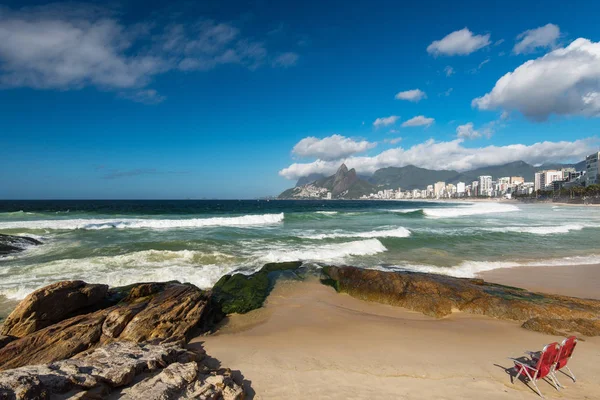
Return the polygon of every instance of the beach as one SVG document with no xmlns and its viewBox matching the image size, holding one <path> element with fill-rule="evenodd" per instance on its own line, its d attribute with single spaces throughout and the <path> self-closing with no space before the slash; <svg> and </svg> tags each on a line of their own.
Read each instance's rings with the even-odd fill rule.
<svg viewBox="0 0 600 400">
<path fill-rule="evenodd" d="M 242 315 L 234 315 L 214 334 L 195 338 L 192 343 L 202 344 L 209 356 L 226 366 L 241 373 L 255 399 L 303 399 L 310 398 L 333 399 L 430 399 L 533 399 L 539 397 L 520 380 L 512 384 L 506 369 L 513 366 L 508 357 L 523 357 L 523 352 L 540 350 L 546 344 L 563 338 L 524 330 L 517 323 L 457 312 L 443 319 L 437 319 L 396 307 L 362 301 L 336 291 L 314 280 L 305 282 L 280 281 L 268 298 L 264 308 Z M 580 341 L 570 365 L 579 380 L 575 383 L 561 373 L 558 378 L 566 388 L 558 392 L 546 381 L 538 384 L 547 399 L 600 399 L 600 339 L 595 337 Z M 533 287 L 566 294 L 577 295 L 576 290 L 564 277 L 567 272 L 574 283 L 600 278 L 600 268 L 596 266 L 574 267 L 534 267 L 541 277 Z M 531 272 L 525 268 L 516 268 L 497 282 L 527 287 Z M 580 296 L 589 296 L 590 292 L 584 286 Z"/>
</svg>

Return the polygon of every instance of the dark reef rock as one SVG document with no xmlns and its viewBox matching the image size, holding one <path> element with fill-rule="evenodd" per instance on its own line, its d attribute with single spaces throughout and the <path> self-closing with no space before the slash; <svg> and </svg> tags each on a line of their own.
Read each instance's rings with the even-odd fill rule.
<svg viewBox="0 0 600 400">
<path fill-rule="evenodd" d="M 273 287 L 274 282 L 278 275 L 286 271 L 292 271 L 301 267 L 302 262 L 268 263 L 257 272 L 251 275 L 246 275 L 239 273 L 232 275 L 224 275 L 214 286 L 212 292 L 212 299 L 216 309 L 220 309 L 224 314 L 239 313 L 246 313 L 250 311 L 261 307 L 268 296 Z"/>
<path fill-rule="evenodd" d="M 43 243 L 33 238 L 22 236 L 16 236 L 12 235 L 0 234 L 0 256 L 7 255 L 13 253 L 17 253 L 23 251 L 28 247 L 34 245 L 39 245 Z"/>
<path fill-rule="evenodd" d="M 236 382 L 228 369 L 212 370 L 201 362 L 206 357 L 202 350 L 193 351 L 187 350 L 177 343 L 160 344 L 140 343 L 127 342 L 114 342 L 74 358 L 43 365 L 33 365 L 0 372 L 0 399 L 49 399 L 60 395 L 71 398 L 101 399 L 106 397 L 128 399 L 209 399 L 240 400 L 244 398 L 244 390 L 240 383 Z"/>
<path fill-rule="evenodd" d="M 433 274 L 410 272 L 388 272 L 350 267 L 332 267 L 323 268 L 322 282 L 333 286 L 337 291 L 348 293 L 355 298 L 403 307 L 431 316 L 440 318 L 449 315 L 455 310 L 507 320 L 523 321 L 523 328 L 546 333 L 555 334 L 578 333 L 589 336 L 600 335 L 600 301 L 563 296 L 530 292 L 523 289 L 488 283 L 480 279 L 465 279 Z"/>
<path fill-rule="evenodd" d="M 118 340 L 141 342 L 152 340 L 163 342 L 188 339 L 195 329 L 203 327 L 205 319 L 210 312 L 209 294 L 191 285 L 173 282 L 163 283 L 143 283 L 109 290 L 105 285 L 90 285 L 80 281 L 68 281 L 54 284 L 38 290 L 22 301 L 6 320 L 1 334 L 19 337 L 0 348 L 0 370 L 19 367 L 33 363 L 48 363 L 74 356 L 83 351 Z"/>
</svg>

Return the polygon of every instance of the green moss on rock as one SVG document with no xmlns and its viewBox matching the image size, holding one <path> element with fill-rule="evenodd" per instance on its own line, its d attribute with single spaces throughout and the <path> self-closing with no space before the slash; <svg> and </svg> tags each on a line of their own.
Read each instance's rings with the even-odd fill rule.
<svg viewBox="0 0 600 400">
<path fill-rule="evenodd" d="M 219 308 L 224 314 L 239 313 L 245 313 L 261 307 L 272 289 L 274 280 L 283 272 L 298 269 L 302 264 L 302 262 L 285 262 L 283 263 L 272 263 L 264 265 L 259 271 L 251 275 L 245 275 L 240 273 L 232 275 L 225 275 L 214 285 L 212 298 L 213 304 Z"/>
</svg>

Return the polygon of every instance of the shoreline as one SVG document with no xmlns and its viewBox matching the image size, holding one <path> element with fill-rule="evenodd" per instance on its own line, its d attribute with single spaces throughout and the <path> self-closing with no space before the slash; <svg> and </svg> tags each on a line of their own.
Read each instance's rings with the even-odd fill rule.
<svg viewBox="0 0 600 400">
<path fill-rule="evenodd" d="M 520 357 L 525 350 L 539 350 L 546 344 L 563 338 L 522 329 L 519 323 L 459 312 L 437 319 L 399 307 L 364 301 L 336 291 L 314 279 L 305 282 L 279 281 L 263 307 L 243 315 L 233 314 L 214 334 L 196 337 L 189 345 L 202 344 L 208 354 L 231 368 L 242 372 L 256 399 L 303 399 L 307 398 L 356 399 L 389 398 L 416 399 L 431 398 L 448 399 L 463 398 L 472 399 L 485 397 L 493 400 L 524 399 L 537 397 L 523 382 L 517 381 L 513 386 L 505 369 L 513 366 L 506 357 Z M 600 337 L 591 337 L 581 341 L 571 365 L 578 378 L 577 384 L 561 378 L 566 388 L 559 393 L 547 383 L 541 381 L 540 388 L 547 399 L 583 399 L 600 397 L 599 367 L 596 356 L 600 351 Z"/>
</svg>

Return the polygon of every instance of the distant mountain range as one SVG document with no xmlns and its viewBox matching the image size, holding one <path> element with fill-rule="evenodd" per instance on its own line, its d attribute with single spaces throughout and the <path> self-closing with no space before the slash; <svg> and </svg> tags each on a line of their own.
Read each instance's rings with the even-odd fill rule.
<svg viewBox="0 0 600 400">
<path fill-rule="evenodd" d="M 517 161 L 501 165 L 485 167 L 463 172 L 451 170 L 431 170 L 410 165 L 402 167 L 390 167 L 379 169 L 371 177 L 359 176 L 354 169 L 348 170 L 345 164 L 341 165 L 336 174 L 328 177 L 316 173 L 299 179 L 295 187 L 287 190 L 279 195 L 279 199 L 302 198 L 310 197 L 307 193 L 325 189 L 332 193 L 332 198 L 350 199 L 385 189 L 396 189 L 401 188 L 402 190 L 425 189 L 427 185 L 440 181 L 451 183 L 464 182 L 468 184 L 476 180 L 483 175 L 490 175 L 495 179 L 501 177 L 520 176 L 530 182 L 534 182 L 534 175 L 537 171 L 549 169 L 558 169 L 572 167 L 582 171 L 585 167 L 585 161 L 575 164 L 546 164 L 536 167 L 523 161 Z"/>
</svg>

